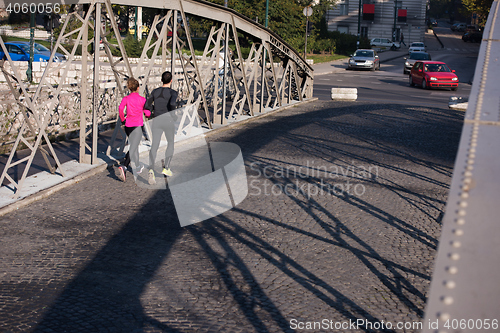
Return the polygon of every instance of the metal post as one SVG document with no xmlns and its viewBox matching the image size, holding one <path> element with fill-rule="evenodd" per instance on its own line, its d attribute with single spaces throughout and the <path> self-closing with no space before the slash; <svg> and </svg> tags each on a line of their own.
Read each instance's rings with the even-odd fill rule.
<svg viewBox="0 0 500 333">
<path fill-rule="evenodd" d="M 395 7 L 394 12 L 394 20 L 393 35 L 392 33 L 393 38 L 392 38 L 394 43 L 396 40 L 396 27 L 397 11 L 397 0 L 394 1 L 395 4 L 394 9 Z"/>
<path fill-rule="evenodd" d="M 307 49 L 307 42 L 308 26 L 308 16 L 306 16 L 306 23 L 305 40 L 305 44 L 304 55 L 304 59 L 306 59 Z"/>
<path fill-rule="evenodd" d="M 357 33 L 358 31 L 357 38 L 357 46 L 359 49 L 360 39 L 360 32 L 361 12 L 361 1 L 363 0 L 359 0 L 358 15 L 358 28 Z"/>
<path fill-rule="evenodd" d="M 31 13 L 30 22 L 30 55 L 28 64 L 27 75 L 28 81 L 31 82 L 33 81 L 32 70 L 32 66 L 34 59 L 34 39 L 35 19 L 35 13 Z"/>
<path fill-rule="evenodd" d="M 80 148 L 79 159 L 80 163 L 92 163 L 88 155 L 86 155 L 86 146 L 87 116 L 87 107 L 88 71 L 88 25 L 87 23 L 81 28 L 83 29 L 82 44 L 82 76 L 80 94 L 80 98 L 81 102 L 80 107 Z"/>
<path fill-rule="evenodd" d="M 53 14 L 50 14 L 50 35 L 51 49 L 51 53 L 53 49 L 53 38 L 54 40 L 53 31 Z"/>
<path fill-rule="evenodd" d="M 223 125 L 224 124 L 226 123 L 226 108 L 227 92 L 226 88 L 227 80 L 228 58 L 228 43 L 229 33 L 228 28 L 230 27 L 225 22 L 224 27 L 224 51 L 223 55 L 224 57 L 223 61 L 224 65 L 223 70 L 223 79 L 222 86 L 223 84 L 222 109 L 221 121 Z M 224 5 L 227 9 L 228 5 L 228 0 L 224 0 Z"/>
<path fill-rule="evenodd" d="M 228 59 L 229 48 L 228 37 L 229 37 L 228 24 L 224 23 L 224 37 L 225 35 L 224 44 L 224 50 L 223 54 L 224 60 L 223 75 L 223 79 L 222 86 L 223 84 L 222 109 L 222 124 L 226 124 L 225 116 L 226 118 L 226 109 L 227 91 L 226 87 L 227 83 L 227 79 Z"/>
<path fill-rule="evenodd" d="M 134 37 L 137 41 L 138 35 L 138 26 L 137 22 L 138 16 L 138 8 L 136 5 L 135 9 L 134 26 L 135 27 L 134 32 Z"/>
<path fill-rule="evenodd" d="M 176 57 L 177 31 L 177 10 L 174 10 L 173 14 L 174 14 L 172 19 L 173 25 L 172 34 L 173 32 L 172 39 L 172 45 L 171 64 L 171 72 L 173 77 L 175 76 Z M 173 78 L 172 80 L 172 89 L 174 89 L 175 85 Z"/>
<path fill-rule="evenodd" d="M 136 29 L 137 39 L 138 41 L 142 40 L 142 25 L 143 27 L 142 18 L 142 7 L 136 7 L 136 11 L 137 15 L 136 20 Z"/>
<path fill-rule="evenodd" d="M 266 0 L 266 4 L 265 19 L 265 27 L 268 28 L 268 20 L 269 4 L 269 0 Z"/>
<path fill-rule="evenodd" d="M 95 11 L 94 32 L 94 57 L 93 80 L 93 103 L 92 130 L 92 145 L 91 160 L 91 164 L 95 164 L 98 163 L 97 158 L 97 148 L 98 126 L 98 116 L 99 100 L 98 96 L 99 92 L 99 52 L 101 25 L 101 3 L 97 2 Z"/>
<path fill-rule="evenodd" d="M 262 62 L 261 81 L 261 87 L 260 110 L 261 113 L 264 112 L 264 98 L 265 88 L 266 80 L 265 82 L 266 70 L 266 49 L 267 48 L 263 47 L 262 58 Z M 265 41 L 261 41 L 263 42 L 262 46 L 264 46 Z"/>
</svg>

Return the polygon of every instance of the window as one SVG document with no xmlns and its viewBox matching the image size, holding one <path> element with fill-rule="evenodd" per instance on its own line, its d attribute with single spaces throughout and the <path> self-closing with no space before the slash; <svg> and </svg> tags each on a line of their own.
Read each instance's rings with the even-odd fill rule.
<svg viewBox="0 0 500 333">
<path fill-rule="evenodd" d="M 338 30 L 341 34 L 342 33 L 348 34 L 349 32 L 349 28 L 346 26 L 338 26 L 337 28 L 337 32 Z"/>
<path fill-rule="evenodd" d="M 339 15 L 348 15 L 348 3 L 344 2 L 340 3 L 339 4 Z"/>
<path fill-rule="evenodd" d="M 9 53 L 19 54 L 23 54 L 23 53 L 19 47 L 15 45 L 9 45 L 8 49 Z"/>
<path fill-rule="evenodd" d="M 360 36 L 360 37 L 364 38 L 362 37 L 368 37 L 368 27 L 361 27 Z"/>
</svg>

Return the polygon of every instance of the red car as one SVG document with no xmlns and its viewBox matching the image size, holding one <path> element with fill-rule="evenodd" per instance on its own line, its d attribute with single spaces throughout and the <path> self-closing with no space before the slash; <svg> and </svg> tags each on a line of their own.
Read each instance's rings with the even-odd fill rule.
<svg viewBox="0 0 500 333">
<path fill-rule="evenodd" d="M 437 88 L 450 88 L 454 91 L 458 89 L 459 80 L 454 70 L 450 70 L 448 66 L 444 62 L 434 61 L 416 61 L 410 72 L 409 81 L 410 86 L 419 85 L 424 89 Z"/>
</svg>

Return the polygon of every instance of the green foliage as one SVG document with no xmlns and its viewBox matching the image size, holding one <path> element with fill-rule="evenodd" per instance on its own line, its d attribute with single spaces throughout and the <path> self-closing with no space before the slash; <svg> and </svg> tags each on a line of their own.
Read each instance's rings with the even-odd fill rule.
<svg viewBox="0 0 500 333">
<path fill-rule="evenodd" d="M 135 39 L 132 35 L 128 34 L 126 38 L 123 41 L 124 46 L 128 57 L 135 58 L 141 57 L 143 45 L 140 44 L 145 44 L 145 40 L 140 40 L 143 42 L 142 43 Z"/>
<path fill-rule="evenodd" d="M 480 24 L 484 26 L 486 22 L 489 12 L 493 2 L 493 0 L 462 0 L 462 3 L 465 9 L 468 13 L 469 14 L 476 13 L 478 16 L 480 20 Z"/>
</svg>

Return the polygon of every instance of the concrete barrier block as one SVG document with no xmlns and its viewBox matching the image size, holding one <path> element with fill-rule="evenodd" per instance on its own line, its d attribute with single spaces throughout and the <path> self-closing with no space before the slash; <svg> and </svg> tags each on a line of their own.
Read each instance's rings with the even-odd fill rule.
<svg viewBox="0 0 500 333">
<path fill-rule="evenodd" d="M 357 100 L 357 88 L 332 88 L 331 91 L 331 96 L 332 100 Z"/>
<path fill-rule="evenodd" d="M 450 97 L 449 102 L 449 108 L 451 109 L 463 111 L 466 111 L 468 106 L 468 98 L 462 97 L 458 97 L 452 96 L 454 97 Z"/>
</svg>

